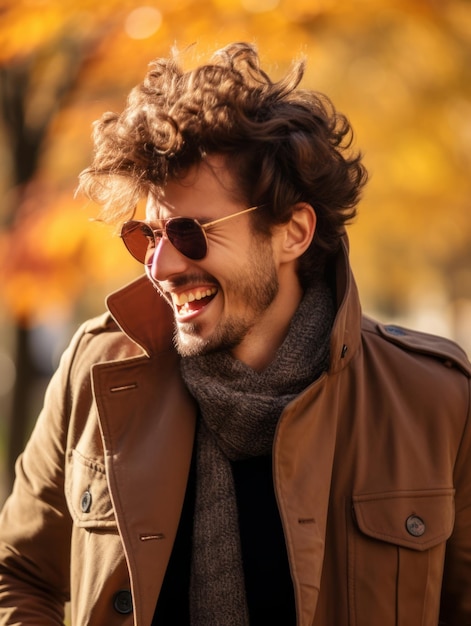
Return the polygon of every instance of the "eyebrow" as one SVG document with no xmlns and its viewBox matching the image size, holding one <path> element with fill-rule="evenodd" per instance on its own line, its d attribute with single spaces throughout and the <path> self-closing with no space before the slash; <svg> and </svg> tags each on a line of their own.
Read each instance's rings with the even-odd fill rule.
<svg viewBox="0 0 471 626">
<path fill-rule="evenodd" d="M 161 216 L 163 210 L 170 210 L 170 207 L 165 205 L 161 198 L 155 193 L 149 192 L 147 199 L 145 210 L 147 216 L 151 211 L 152 218 L 156 220 L 169 219 Z M 144 221 L 153 221 L 147 219 Z"/>
</svg>

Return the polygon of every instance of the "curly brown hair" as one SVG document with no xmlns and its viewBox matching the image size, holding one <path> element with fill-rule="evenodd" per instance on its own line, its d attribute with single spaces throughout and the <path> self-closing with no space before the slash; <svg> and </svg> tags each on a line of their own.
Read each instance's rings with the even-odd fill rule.
<svg viewBox="0 0 471 626">
<path fill-rule="evenodd" d="M 140 198 L 165 185 L 167 180 L 184 176 L 188 169 L 204 160 L 206 155 L 217 154 L 225 156 L 241 196 L 249 205 L 267 205 L 267 209 L 252 215 L 254 228 L 268 234 L 272 225 L 288 222 L 296 202 L 307 202 L 313 206 L 317 216 L 317 226 L 313 242 L 300 261 L 300 279 L 304 285 L 310 282 L 328 256 L 337 250 L 346 223 L 354 217 L 361 190 L 368 178 L 359 153 L 351 153 L 352 131 L 347 118 L 335 109 L 329 98 L 322 94 L 297 88 L 306 69 L 304 59 L 293 63 L 291 71 L 280 81 L 274 83 L 261 68 L 256 48 L 248 43 L 234 43 L 216 52 L 209 63 L 185 72 L 179 64 L 177 55 L 151 62 L 145 80 L 131 91 L 124 111 L 120 114 L 106 113 L 94 126 L 95 157 L 91 166 L 81 173 L 79 187 L 87 196 L 103 206 L 101 218 L 112 223 L 131 218 Z"/>
</svg>

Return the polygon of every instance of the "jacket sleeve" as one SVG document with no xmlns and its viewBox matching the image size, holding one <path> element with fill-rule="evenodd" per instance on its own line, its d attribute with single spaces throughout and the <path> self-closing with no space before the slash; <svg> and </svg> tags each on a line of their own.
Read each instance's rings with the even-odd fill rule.
<svg viewBox="0 0 471 626">
<path fill-rule="evenodd" d="M 447 626 L 462 626 L 471 625 L 471 422 L 471 381 L 468 377 L 468 412 L 466 425 L 455 464 L 455 520 L 453 532 L 447 543 L 443 580 L 440 623 Z"/>
<path fill-rule="evenodd" d="M 49 626 L 63 624 L 65 604 L 69 598 L 71 519 L 68 512 L 64 492 L 64 462 L 66 446 L 69 405 L 69 372 L 71 363 L 82 334 L 80 329 L 66 351 L 46 393 L 44 405 L 29 441 L 16 464 L 16 478 L 12 493 L 6 502 L 0 517 L 0 626 L 12 625 Z"/>
</svg>

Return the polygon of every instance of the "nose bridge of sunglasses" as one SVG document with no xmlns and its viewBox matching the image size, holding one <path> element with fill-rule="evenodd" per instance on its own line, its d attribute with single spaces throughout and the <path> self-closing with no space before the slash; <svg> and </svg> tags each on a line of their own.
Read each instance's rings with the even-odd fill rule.
<svg viewBox="0 0 471 626">
<path fill-rule="evenodd" d="M 175 262 L 174 252 L 172 255 L 172 250 L 185 257 L 189 256 L 181 249 L 180 241 L 167 231 L 166 223 L 162 228 L 151 228 L 151 238 L 146 241 L 146 249 L 143 255 L 144 257 L 143 263 L 148 267 L 153 266 L 161 268 L 169 263 L 172 264 Z"/>
</svg>

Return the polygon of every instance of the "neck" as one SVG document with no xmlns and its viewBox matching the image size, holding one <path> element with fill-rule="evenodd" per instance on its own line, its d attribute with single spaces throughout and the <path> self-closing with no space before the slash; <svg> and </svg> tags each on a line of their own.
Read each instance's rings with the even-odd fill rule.
<svg viewBox="0 0 471 626">
<path fill-rule="evenodd" d="M 274 359 L 278 349 L 286 338 L 291 320 L 296 311 L 303 296 L 303 292 L 298 280 L 291 280 L 284 287 L 279 289 L 278 294 L 269 308 L 262 324 L 258 326 L 256 330 L 249 331 L 243 341 L 231 351 L 233 357 L 256 371 L 263 371 Z"/>
</svg>

